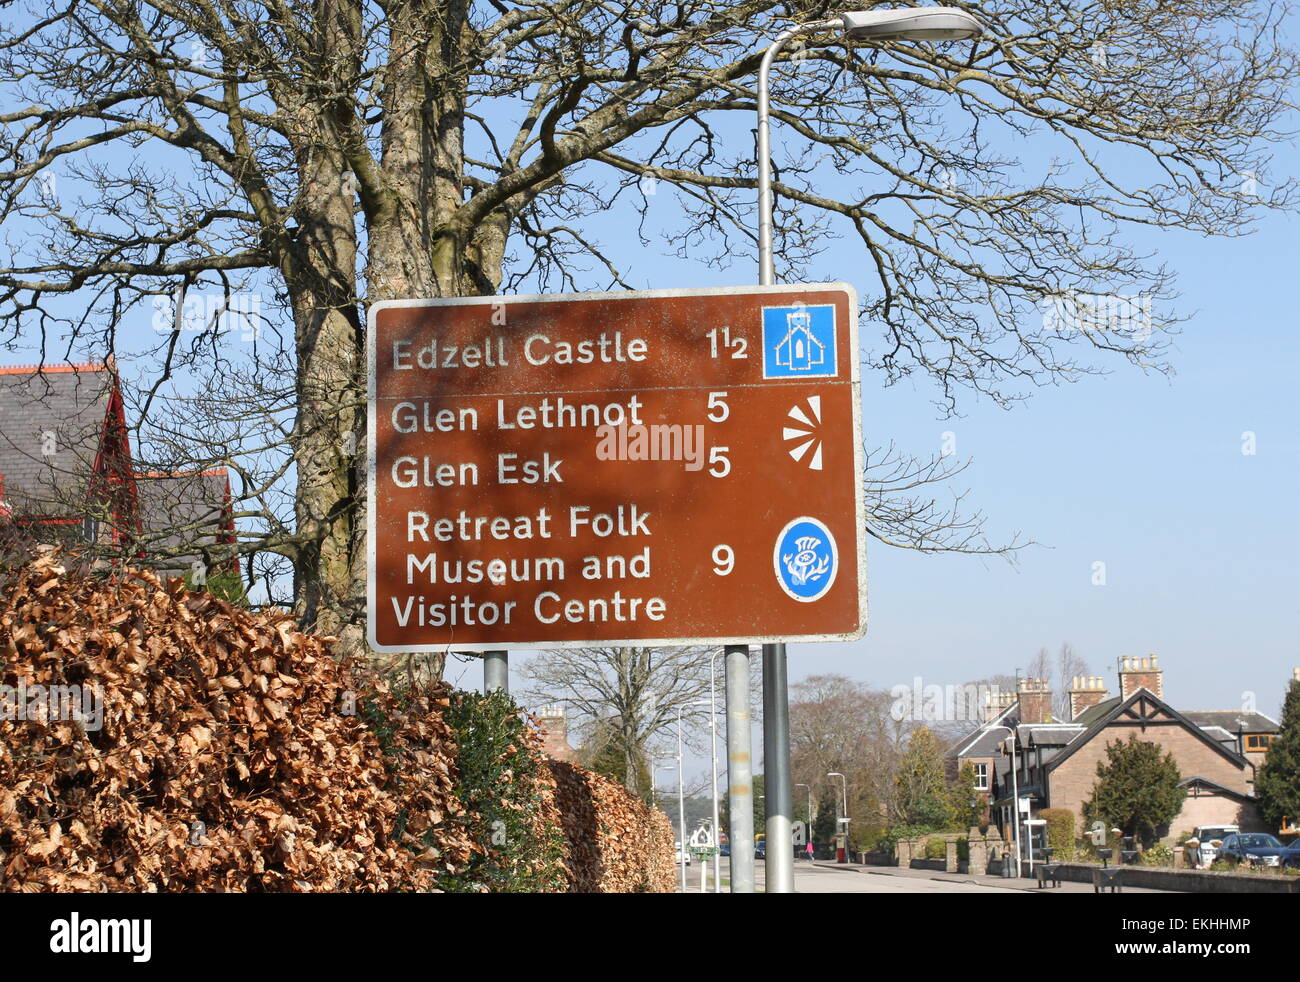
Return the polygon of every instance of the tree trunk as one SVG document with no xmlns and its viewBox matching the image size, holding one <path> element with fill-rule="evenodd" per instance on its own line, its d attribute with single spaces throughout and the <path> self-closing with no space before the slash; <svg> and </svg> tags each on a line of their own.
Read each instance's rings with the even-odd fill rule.
<svg viewBox="0 0 1300 982">
<path fill-rule="evenodd" d="M 397 7 L 391 18 L 389 65 L 381 96 L 385 111 L 378 174 L 362 196 L 367 221 L 366 302 L 475 295 L 494 292 L 500 287 L 509 216 L 505 211 L 469 230 L 460 215 L 463 196 L 464 79 L 449 68 L 463 59 L 468 4 L 458 1 L 445 5 L 414 3 Z M 333 309 L 309 288 L 295 304 L 299 325 L 300 390 L 298 527 L 313 537 L 296 566 L 304 622 L 340 637 L 344 651 L 363 650 L 366 594 L 365 407 L 364 316 L 356 307 Z M 323 259 L 339 272 L 354 269 L 355 254 L 320 247 L 313 252 L 313 264 Z M 352 193 L 343 183 L 348 171 L 339 169 L 334 189 L 346 191 L 346 225 L 351 229 Z M 335 229 L 344 224 L 344 213 L 331 207 L 326 225 Z M 440 676 L 443 659 L 434 659 L 429 667 Z"/>
</svg>

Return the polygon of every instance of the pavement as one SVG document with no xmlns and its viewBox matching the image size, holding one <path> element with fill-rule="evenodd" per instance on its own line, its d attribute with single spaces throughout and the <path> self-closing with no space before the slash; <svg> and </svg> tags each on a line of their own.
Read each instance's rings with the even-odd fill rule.
<svg viewBox="0 0 1300 982">
<path fill-rule="evenodd" d="M 1009 879 L 996 876 L 961 874 L 893 867 L 884 867 L 797 860 L 794 868 L 796 893 L 902 893 L 925 894 L 962 893 L 1023 893 L 1049 896 L 1070 893 L 1094 893 L 1091 883 L 1062 882 L 1058 888 L 1037 888 L 1036 881 L 1027 878 Z M 688 893 L 699 893 L 699 866 L 693 866 L 688 869 Z M 764 892 L 765 874 L 763 862 L 759 859 L 756 863 L 756 892 Z M 722 864 L 722 882 L 724 892 L 729 888 L 728 865 L 725 857 Z M 1168 892 L 1125 886 L 1124 893 L 1157 893 Z M 711 877 L 708 888 L 712 891 Z"/>
</svg>

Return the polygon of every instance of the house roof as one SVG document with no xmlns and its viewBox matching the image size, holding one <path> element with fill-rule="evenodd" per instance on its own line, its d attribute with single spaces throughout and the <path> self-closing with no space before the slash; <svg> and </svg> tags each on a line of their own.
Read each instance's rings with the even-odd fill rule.
<svg viewBox="0 0 1300 982">
<path fill-rule="evenodd" d="M 4 497 L 16 516 L 79 518 L 89 493 L 90 477 L 94 473 L 116 380 L 111 366 L 101 363 L 36 365 L 0 367 L 0 473 L 4 481 Z"/>
<path fill-rule="evenodd" d="M 1247 712 L 1232 710 L 1226 711 L 1188 711 L 1182 714 L 1198 725 L 1204 727 L 1220 727 L 1231 734 L 1250 733 L 1269 733 L 1276 732 L 1281 728 L 1278 723 L 1265 715 L 1254 711 Z"/>
<path fill-rule="evenodd" d="M 1099 720 L 1108 717 L 1111 713 L 1122 701 L 1121 697 L 1117 696 L 1091 707 L 1078 715 L 1073 722 L 1086 728 L 1091 726 Z"/>
<path fill-rule="evenodd" d="M 1250 766 L 1249 762 L 1242 756 L 1215 739 L 1197 724 L 1171 707 L 1148 689 L 1140 688 L 1125 699 L 1116 698 L 1105 702 L 1080 715 L 1077 721 L 1087 727 L 1044 766 L 1052 771 L 1137 703 L 1142 702 L 1152 704 L 1226 759 L 1241 767 Z"/>
<path fill-rule="evenodd" d="M 1236 745 L 1236 736 L 1221 727 L 1213 726 L 1202 726 L 1201 729 L 1218 742 Z"/>
<path fill-rule="evenodd" d="M 227 469 L 223 467 L 204 470 L 136 472 L 135 478 L 140 507 L 140 527 L 148 552 L 163 552 L 217 543 L 234 531 L 229 519 L 229 481 Z M 199 556 L 187 552 L 170 561 L 177 575 Z"/>
<path fill-rule="evenodd" d="M 1085 730 L 1081 725 L 1061 724 L 1038 724 L 1022 726 L 1021 730 L 1027 744 L 1033 746 L 1051 746 L 1056 747 L 1065 746 Z"/>
<path fill-rule="evenodd" d="M 1009 738 L 1004 727 L 1015 728 L 1018 724 L 1018 704 L 1013 702 L 992 719 L 982 724 L 972 733 L 965 736 L 956 746 L 952 756 L 957 758 L 992 757 L 997 755 L 999 746 Z"/>
</svg>

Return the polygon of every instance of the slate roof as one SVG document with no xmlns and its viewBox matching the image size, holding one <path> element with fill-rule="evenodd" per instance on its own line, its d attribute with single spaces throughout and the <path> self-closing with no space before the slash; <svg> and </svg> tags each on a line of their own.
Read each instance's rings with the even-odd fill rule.
<svg viewBox="0 0 1300 982">
<path fill-rule="evenodd" d="M 1017 703 L 1012 703 L 991 720 L 983 724 L 975 731 L 964 736 L 960 742 L 952 748 L 949 755 L 960 759 L 997 756 L 999 746 L 1009 738 L 1007 727 L 1014 728 L 1019 725 L 1018 708 Z"/>
<path fill-rule="evenodd" d="M 1083 732 L 1085 728 L 1079 725 L 1035 725 L 1023 727 L 1022 732 L 1025 736 L 1024 742 L 1031 746 L 1047 746 L 1058 747 L 1066 745 Z"/>
<path fill-rule="evenodd" d="M 1086 729 L 1090 727 L 1099 720 L 1106 718 L 1122 701 L 1121 697 L 1117 696 L 1089 708 L 1075 718 L 1074 723 L 1081 725 Z"/>
<path fill-rule="evenodd" d="M 1248 766 L 1247 760 L 1233 749 L 1217 741 L 1214 736 L 1145 688 L 1140 688 L 1126 698 L 1116 697 L 1086 711 L 1075 721 L 1085 727 L 1080 735 L 1055 756 L 1047 768 L 1052 770 L 1105 729 L 1120 713 L 1142 700 L 1156 705 L 1174 721 L 1181 724 L 1224 757 L 1239 766 Z"/>
<path fill-rule="evenodd" d="M 4 498 L 17 517 L 80 518 L 98 455 L 114 383 L 114 374 L 105 364 L 0 367 L 0 473 L 4 480 Z"/>
<path fill-rule="evenodd" d="M 139 522 L 147 552 L 164 552 L 180 548 L 188 544 L 211 545 L 221 541 L 230 541 L 229 492 L 228 473 L 224 467 L 200 471 L 138 472 L 135 477 L 139 506 Z M 167 562 L 167 573 L 180 576 L 189 571 L 190 561 L 200 558 L 196 552 L 183 554 Z"/>
<path fill-rule="evenodd" d="M 1200 727 L 1220 727 L 1231 734 L 1246 733 L 1276 733 L 1281 728 L 1277 722 L 1259 712 L 1230 711 L 1187 711 L 1182 714 Z"/>
</svg>

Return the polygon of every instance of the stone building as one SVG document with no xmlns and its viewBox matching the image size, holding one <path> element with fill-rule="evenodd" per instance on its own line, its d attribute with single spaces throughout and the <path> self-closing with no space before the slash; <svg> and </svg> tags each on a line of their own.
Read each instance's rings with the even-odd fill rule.
<svg viewBox="0 0 1300 982">
<path fill-rule="evenodd" d="M 1279 723 L 1255 711 L 1180 712 L 1164 701 L 1163 672 L 1157 656 L 1122 656 L 1118 661 L 1118 693 L 1111 697 L 1100 677 L 1075 677 L 1068 692 L 1071 719 L 1061 720 L 1051 717 L 1052 694 L 1040 679 L 1020 679 L 1014 704 L 991 708 L 983 724 L 955 748 L 956 767 L 968 761 L 989 773 L 988 793 L 993 819 L 999 828 L 1010 828 L 1013 818 L 1012 737 L 1014 733 L 1015 787 L 1022 801 L 1029 799 L 1029 819 L 1045 808 L 1067 809 L 1076 816 L 1076 832 L 1083 834 L 1083 806 L 1090 796 L 1107 745 L 1131 737 L 1155 743 L 1174 756 L 1187 794 L 1181 812 L 1161 835 L 1174 836 L 1202 824 L 1238 824 L 1245 830 L 1263 830 L 1254 800 L 1254 777 Z"/>
</svg>

